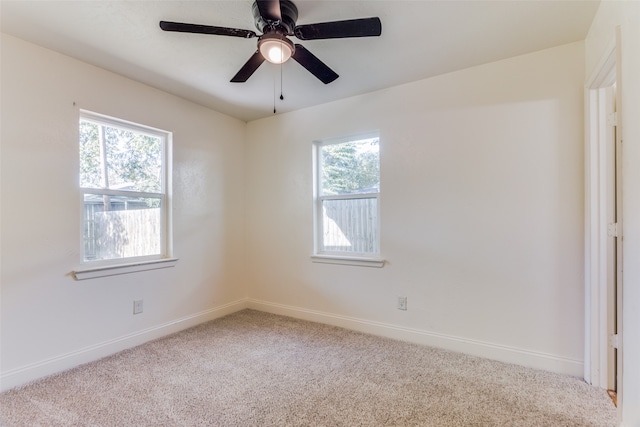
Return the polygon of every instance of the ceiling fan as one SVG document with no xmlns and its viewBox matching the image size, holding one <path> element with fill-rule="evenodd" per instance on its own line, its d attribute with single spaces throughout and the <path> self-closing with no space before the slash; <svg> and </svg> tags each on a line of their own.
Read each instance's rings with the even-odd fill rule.
<svg viewBox="0 0 640 427">
<path fill-rule="evenodd" d="M 246 82 L 265 60 L 279 65 L 291 57 L 326 85 L 339 77 L 336 73 L 302 45 L 293 43 L 288 37 L 293 36 L 301 40 L 313 40 L 341 38 L 381 36 L 381 20 L 377 17 L 345 20 L 302 25 L 296 25 L 299 10 L 291 0 L 256 0 L 251 7 L 257 29 L 262 32 L 261 36 L 250 30 L 166 21 L 160 21 L 160 28 L 165 31 L 207 34 L 248 38 L 258 37 L 258 49 L 231 80 L 231 82 Z"/>
</svg>

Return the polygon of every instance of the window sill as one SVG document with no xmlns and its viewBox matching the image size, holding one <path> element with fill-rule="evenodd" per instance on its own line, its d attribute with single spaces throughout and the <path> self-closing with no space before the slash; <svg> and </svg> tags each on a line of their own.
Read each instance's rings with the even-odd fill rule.
<svg viewBox="0 0 640 427">
<path fill-rule="evenodd" d="M 344 265 L 348 265 L 380 268 L 384 266 L 385 260 L 381 259 L 364 258 L 358 257 L 353 257 L 333 255 L 312 255 L 311 258 L 312 262 L 319 263 L 326 263 Z"/>
<path fill-rule="evenodd" d="M 165 268 L 174 267 L 179 259 L 173 258 L 166 258 L 157 260 L 137 262 L 133 263 L 109 265 L 90 268 L 80 268 L 73 271 L 73 275 L 76 280 L 82 280 L 117 275 Z"/>
</svg>

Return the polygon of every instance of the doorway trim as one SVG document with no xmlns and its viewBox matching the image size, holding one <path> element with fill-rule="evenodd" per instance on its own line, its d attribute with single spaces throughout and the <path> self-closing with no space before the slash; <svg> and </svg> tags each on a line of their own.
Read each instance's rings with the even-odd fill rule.
<svg viewBox="0 0 640 427">
<path fill-rule="evenodd" d="M 612 274 L 607 252 L 607 236 L 611 236 L 612 230 L 607 230 L 607 171 L 611 166 L 607 164 L 607 152 L 603 142 L 611 117 L 604 113 L 603 107 L 606 88 L 616 85 L 617 94 L 615 103 L 617 113 L 614 117 L 617 135 L 615 140 L 616 154 L 616 194 L 617 226 L 613 231 L 617 237 L 616 265 L 614 273 L 618 291 L 615 297 L 617 304 L 617 337 L 622 337 L 622 301 L 621 297 L 622 283 L 622 226 L 621 209 L 622 197 L 620 177 L 621 147 L 620 99 L 622 94 L 620 76 L 620 29 L 616 28 L 615 37 L 608 46 L 585 86 L 585 340 L 584 377 L 589 384 L 606 389 L 611 379 L 608 373 L 608 361 L 610 357 L 606 354 L 612 339 L 608 329 L 608 317 L 612 308 L 608 306 L 607 287 L 608 275 Z M 616 379 L 620 414 L 622 385 L 622 341 L 617 340 L 617 366 Z"/>
</svg>

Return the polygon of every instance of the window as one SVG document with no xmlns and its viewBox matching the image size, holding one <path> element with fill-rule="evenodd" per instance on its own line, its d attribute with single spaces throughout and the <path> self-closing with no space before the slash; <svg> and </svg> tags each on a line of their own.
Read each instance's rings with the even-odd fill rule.
<svg viewBox="0 0 640 427">
<path fill-rule="evenodd" d="M 379 206 L 380 182 L 379 137 L 377 133 L 314 142 L 315 182 L 315 255 L 327 258 L 364 258 L 377 259 L 380 253 L 379 240 Z"/>
<path fill-rule="evenodd" d="M 169 247 L 168 200 L 167 196 L 168 178 L 168 147 L 170 143 L 170 133 L 81 110 L 79 125 L 80 186 L 83 196 L 82 206 L 83 212 L 82 255 L 84 263 L 107 264 L 164 259 L 170 255 Z"/>
</svg>

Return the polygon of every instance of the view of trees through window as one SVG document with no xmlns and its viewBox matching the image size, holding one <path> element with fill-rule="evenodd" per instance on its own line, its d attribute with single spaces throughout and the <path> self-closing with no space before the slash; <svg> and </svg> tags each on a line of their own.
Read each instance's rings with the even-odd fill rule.
<svg viewBox="0 0 640 427">
<path fill-rule="evenodd" d="M 100 188 L 123 189 L 157 193 L 161 191 L 162 177 L 162 140 L 157 137 L 134 132 L 130 130 L 101 125 L 90 121 L 82 120 L 80 124 L 80 186 L 84 188 Z"/>
<path fill-rule="evenodd" d="M 371 138 L 350 140 L 342 142 L 318 144 L 319 166 L 317 179 L 319 184 L 317 205 L 318 213 L 317 220 L 322 219 L 316 225 L 319 245 L 318 250 L 322 253 L 343 253 L 365 255 L 379 253 L 378 214 L 378 199 L 380 188 L 379 138 Z"/>
<path fill-rule="evenodd" d="M 83 117 L 79 124 L 79 181 L 84 194 L 84 261 L 91 261 L 157 255 L 162 253 L 162 234 L 163 174 L 164 138 L 143 132 L 133 127 L 111 125 Z"/>
<path fill-rule="evenodd" d="M 379 192 L 380 173 L 379 150 L 378 138 L 369 139 L 336 144 L 322 145 L 322 195 Z"/>
</svg>

